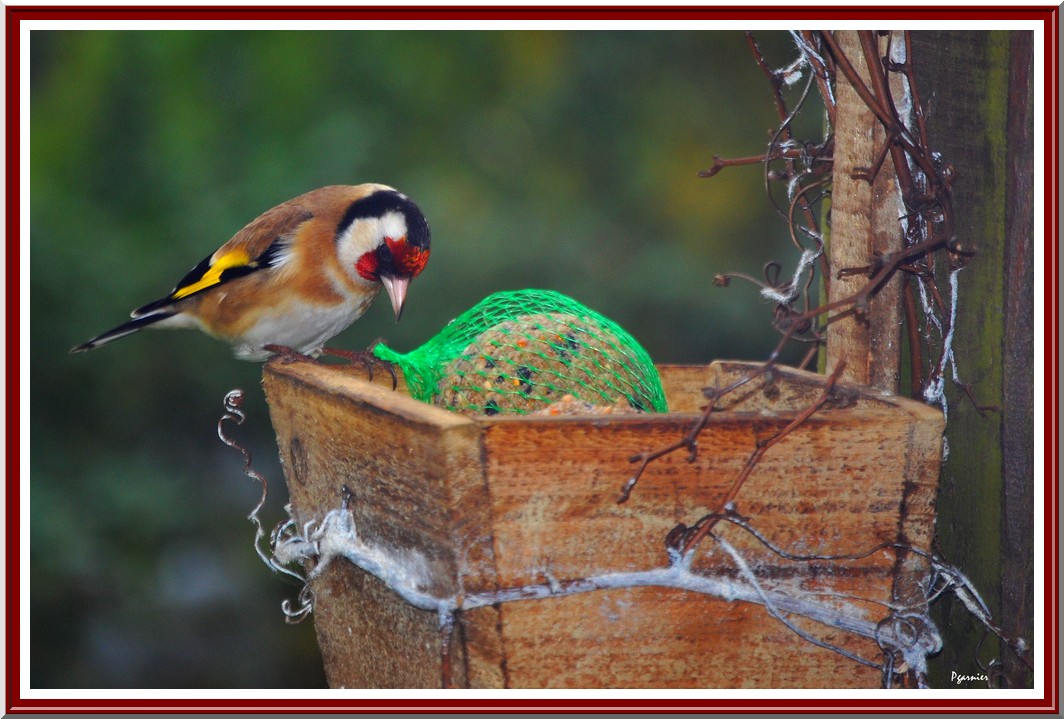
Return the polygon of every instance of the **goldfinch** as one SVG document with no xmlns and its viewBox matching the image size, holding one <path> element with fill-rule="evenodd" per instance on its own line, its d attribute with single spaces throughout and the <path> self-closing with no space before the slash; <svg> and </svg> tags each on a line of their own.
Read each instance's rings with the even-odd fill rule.
<svg viewBox="0 0 1064 719">
<path fill-rule="evenodd" d="M 330 186 L 311 191 L 264 212 L 186 274 L 168 295 L 132 311 L 131 320 L 71 349 L 72 353 L 86 351 L 146 328 L 194 328 L 232 344 L 236 358 L 260 362 L 281 348 L 316 357 L 327 341 L 362 317 L 383 286 L 387 290 L 397 322 L 402 312 L 409 282 L 425 268 L 430 252 L 430 231 L 424 215 L 408 197 L 380 183 L 351 186 Z"/>
</svg>

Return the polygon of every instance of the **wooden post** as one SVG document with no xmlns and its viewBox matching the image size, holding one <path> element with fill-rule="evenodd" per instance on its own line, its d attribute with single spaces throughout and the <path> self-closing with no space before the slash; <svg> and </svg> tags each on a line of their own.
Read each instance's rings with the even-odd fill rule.
<svg viewBox="0 0 1064 719">
<path fill-rule="evenodd" d="M 1003 510 L 1007 521 L 1003 527 L 1002 611 L 1005 630 L 1012 636 L 1030 637 L 1033 632 L 1032 601 L 1033 575 L 1033 424 L 1031 414 L 1033 403 L 1033 277 L 1034 255 L 1033 213 L 1033 162 L 1031 89 L 1032 33 L 1011 33 L 1009 41 L 1009 102 L 1006 123 L 1006 207 L 1005 226 L 1006 260 L 1004 276 L 1005 288 L 1004 365 L 1002 431 L 1004 469 L 1004 493 Z M 1024 686 L 1025 669 L 1013 654 L 1004 657 L 1006 671 L 1014 685 Z"/>
<path fill-rule="evenodd" d="M 1033 249 L 1032 36 L 1030 32 L 945 32 L 913 31 L 910 58 L 891 56 L 913 63 L 931 145 L 954 170 L 953 203 L 956 247 L 974 254 L 959 274 L 952 348 L 961 384 L 955 382 L 952 366 L 945 367 L 948 458 L 943 467 L 935 548 L 946 561 L 959 565 L 982 595 L 1007 636 L 1032 642 L 1033 440 Z M 884 156 L 883 126 L 840 73 L 837 91 L 835 161 L 828 302 L 851 295 L 867 280 L 865 273 L 839 277 L 838 271 L 866 266 L 874 253 L 901 247 L 901 203 L 889 154 L 870 182 L 860 171 Z M 895 276 L 853 320 L 840 318 L 829 325 L 825 362 L 828 372 L 845 359 L 847 378 L 897 392 L 899 371 L 906 372 L 899 349 L 901 277 Z M 986 629 L 953 597 L 937 603 L 935 618 L 944 633 L 945 649 L 931 665 L 930 682 L 935 688 L 957 686 L 951 676 L 981 676 L 992 660 L 1000 660 L 995 686 L 1029 686 L 1031 673 L 1008 647 L 982 639 Z M 838 32 L 834 38 L 871 90 L 867 57 L 857 32 Z M 935 311 L 948 324 L 951 295 L 946 256 L 935 266 L 946 309 Z M 911 368 L 916 377 L 941 353 L 941 337 L 922 367 Z M 890 89 L 900 113 L 902 94 Z M 878 53 L 884 55 L 886 39 L 880 37 Z"/>
<path fill-rule="evenodd" d="M 976 253 L 958 277 L 959 293 L 954 348 L 961 381 L 970 384 L 974 403 L 959 386 L 947 381 L 949 456 L 943 467 L 938 503 L 937 550 L 947 561 L 957 564 L 973 582 L 1008 635 L 1032 640 L 1033 398 L 1033 283 L 1031 89 L 1032 36 L 1030 32 L 919 32 L 913 32 L 913 58 L 922 97 L 934 101 L 927 118 L 931 143 L 956 170 L 953 196 L 958 240 Z M 945 649 L 931 665 L 932 686 L 951 687 L 951 672 L 978 676 L 994 657 L 1005 661 L 1006 675 L 1014 687 L 1030 679 L 1009 650 L 995 641 L 981 642 L 985 630 L 957 600 L 939 602 L 936 619 L 944 634 Z"/>
<path fill-rule="evenodd" d="M 836 100 L 836 128 L 831 217 L 829 302 L 854 295 L 867 281 L 869 274 L 860 272 L 848 273 L 840 277 L 839 272 L 868 266 L 875 255 L 902 249 L 903 242 L 900 218 L 904 212 L 897 177 L 889 157 L 875 171 L 874 166 L 889 140 L 881 123 L 840 72 Z M 826 366 L 830 374 L 841 360 L 847 362 L 842 377 L 849 381 L 870 385 L 893 393 L 898 391 L 901 315 L 901 278 L 895 275 L 880 289 L 874 300 L 858 312 L 846 310 L 847 317 L 834 320 L 827 328 Z M 840 47 L 869 87 L 869 71 L 856 30 L 834 33 Z M 904 97 L 902 87 L 892 82 L 891 90 L 896 102 Z M 880 56 L 887 51 L 888 36 L 879 39 Z"/>
</svg>

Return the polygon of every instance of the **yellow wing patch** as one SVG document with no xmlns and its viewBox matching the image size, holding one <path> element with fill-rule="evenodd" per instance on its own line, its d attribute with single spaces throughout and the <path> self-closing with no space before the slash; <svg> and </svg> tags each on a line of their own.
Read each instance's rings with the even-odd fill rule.
<svg viewBox="0 0 1064 719">
<path fill-rule="evenodd" d="M 197 279 L 174 290 L 170 298 L 172 300 L 181 299 L 219 283 L 223 272 L 234 268 L 245 267 L 253 268 L 258 264 L 251 261 L 251 257 L 244 249 L 232 250 L 216 258 Z"/>
</svg>

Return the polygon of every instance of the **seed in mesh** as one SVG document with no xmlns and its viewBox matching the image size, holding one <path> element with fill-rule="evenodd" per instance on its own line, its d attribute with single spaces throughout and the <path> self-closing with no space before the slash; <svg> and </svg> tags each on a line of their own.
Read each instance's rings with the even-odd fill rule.
<svg viewBox="0 0 1064 719">
<path fill-rule="evenodd" d="M 531 414 L 553 417 L 591 415 L 615 415 L 638 414 L 642 411 L 633 407 L 624 399 L 613 405 L 595 405 L 577 399 L 571 395 L 564 395 L 562 398 L 543 408 L 537 410 Z"/>
<path fill-rule="evenodd" d="M 638 410 L 646 410 L 641 395 L 646 380 L 640 376 L 639 368 L 623 351 L 621 341 L 588 318 L 559 313 L 547 313 L 522 316 L 501 322 L 482 332 L 454 360 L 444 365 L 433 401 L 437 405 L 467 412 L 491 415 L 502 413 L 527 413 L 537 411 L 567 396 L 587 405 L 603 407 L 623 404 Z"/>
</svg>

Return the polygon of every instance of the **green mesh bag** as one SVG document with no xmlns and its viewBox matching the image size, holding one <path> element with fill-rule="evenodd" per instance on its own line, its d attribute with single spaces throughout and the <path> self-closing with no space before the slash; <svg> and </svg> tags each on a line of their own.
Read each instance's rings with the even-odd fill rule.
<svg viewBox="0 0 1064 719">
<path fill-rule="evenodd" d="M 666 402 L 658 373 L 646 351 L 618 324 L 564 295 L 545 289 L 494 293 L 448 324 L 442 331 L 420 347 L 404 355 L 380 344 L 373 351 L 378 358 L 400 365 L 412 397 L 455 411 L 489 415 L 535 413 L 560 402 L 621 411 L 667 412 Z"/>
</svg>

